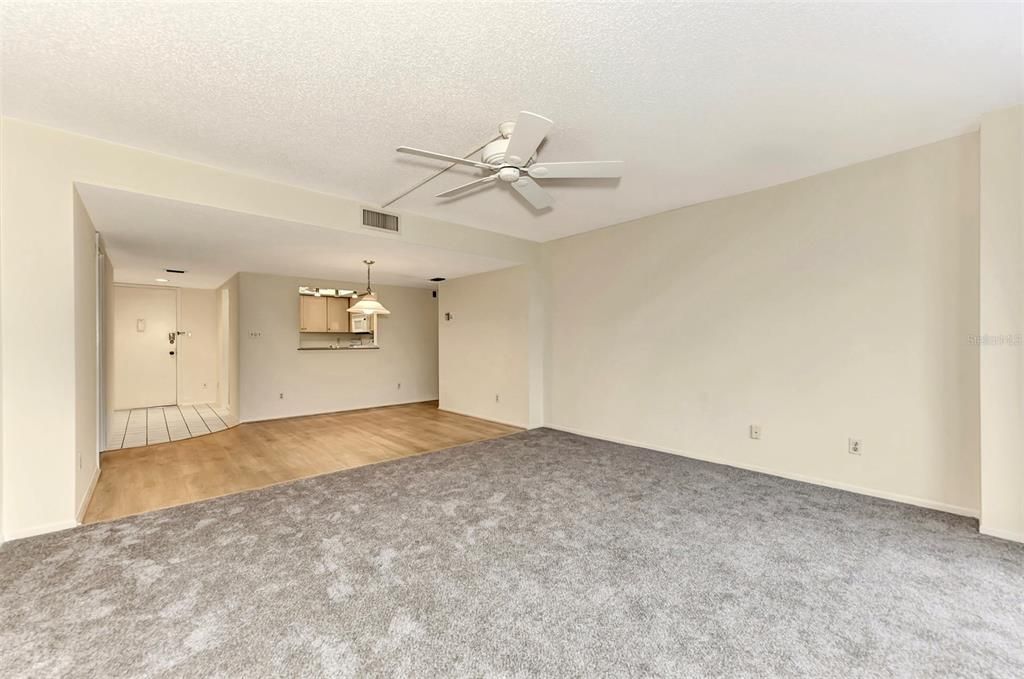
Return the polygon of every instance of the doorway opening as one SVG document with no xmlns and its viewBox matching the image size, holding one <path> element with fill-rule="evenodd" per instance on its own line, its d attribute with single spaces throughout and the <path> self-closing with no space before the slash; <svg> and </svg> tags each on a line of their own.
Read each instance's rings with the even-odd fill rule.
<svg viewBox="0 0 1024 679">
<path fill-rule="evenodd" d="M 113 374 L 105 451 L 176 441 L 226 429 L 226 413 L 219 403 L 219 358 L 226 350 L 218 344 L 223 323 L 219 316 L 224 303 L 219 291 L 115 283 L 111 300 L 112 318 L 108 341 L 112 343 Z"/>
</svg>

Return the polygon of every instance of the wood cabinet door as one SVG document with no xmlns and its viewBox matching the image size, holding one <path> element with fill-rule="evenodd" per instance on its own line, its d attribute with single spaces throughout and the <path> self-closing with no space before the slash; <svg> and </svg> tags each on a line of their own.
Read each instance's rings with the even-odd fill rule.
<svg viewBox="0 0 1024 679">
<path fill-rule="evenodd" d="M 327 298 L 307 295 L 301 295 L 300 300 L 300 331 L 305 332 L 327 332 Z"/>
<path fill-rule="evenodd" d="M 327 330 L 331 332 L 348 332 L 349 328 L 348 298 L 329 297 L 327 300 Z"/>
</svg>

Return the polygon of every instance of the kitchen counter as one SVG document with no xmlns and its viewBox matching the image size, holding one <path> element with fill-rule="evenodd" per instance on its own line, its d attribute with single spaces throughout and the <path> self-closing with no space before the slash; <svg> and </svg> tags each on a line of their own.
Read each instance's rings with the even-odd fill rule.
<svg viewBox="0 0 1024 679">
<path fill-rule="evenodd" d="M 298 347 L 298 351 L 328 351 L 351 350 L 373 350 L 381 348 L 375 345 L 367 345 L 365 346 L 349 346 L 327 347 Z"/>
</svg>

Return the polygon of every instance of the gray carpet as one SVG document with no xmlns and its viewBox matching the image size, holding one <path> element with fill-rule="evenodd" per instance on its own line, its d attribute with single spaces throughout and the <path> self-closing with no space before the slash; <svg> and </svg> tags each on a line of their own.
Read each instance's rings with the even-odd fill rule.
<svg viewBox="0 0 1024 679">
<path fill-rule="evenodd" d="M 969 519 L 547 430 L 535 431 L 5 545 L 0 550 L 0 676 L 328 676 L 831 677 L 1024 676 L 1024 546 L 979 536 Z"/>
</svg>

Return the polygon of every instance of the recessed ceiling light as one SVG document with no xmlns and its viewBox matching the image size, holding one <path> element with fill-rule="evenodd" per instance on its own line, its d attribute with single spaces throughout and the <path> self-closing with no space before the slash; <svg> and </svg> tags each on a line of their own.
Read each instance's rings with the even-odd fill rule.
<svg viewBox="0 0 1024 679">
<path fill-rule="evenodd" d="M 156 278 L 155 281 L 160 283 L 164 283 L 169 282 L 168 279 L 164 278 Z"/>
</svg>

